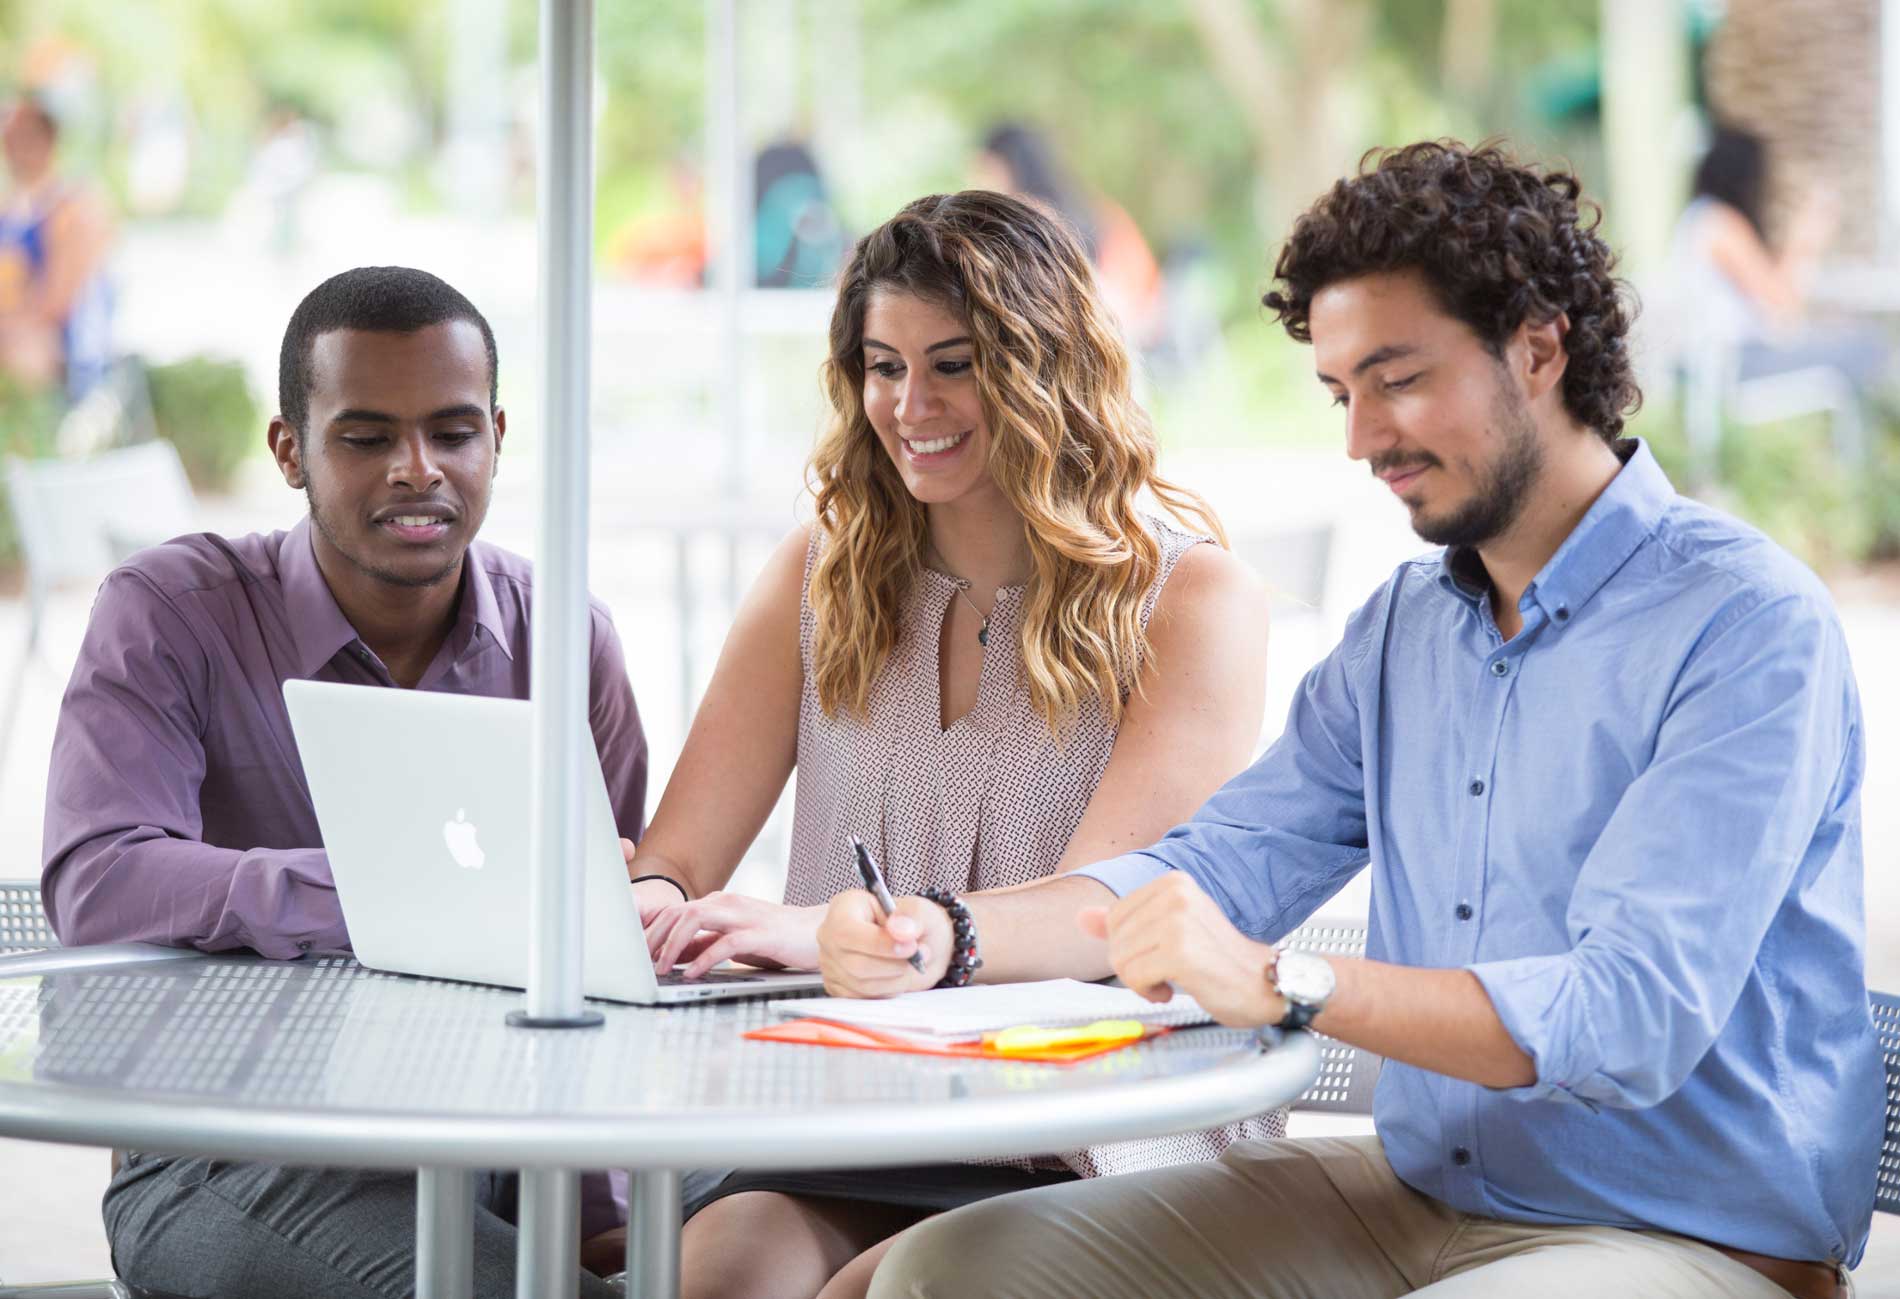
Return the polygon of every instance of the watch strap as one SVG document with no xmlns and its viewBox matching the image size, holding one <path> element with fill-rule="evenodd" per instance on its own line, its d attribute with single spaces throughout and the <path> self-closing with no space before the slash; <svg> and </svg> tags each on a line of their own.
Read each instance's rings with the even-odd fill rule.
<svg viewBox="0 0 1900 1299">
<path fill-rule="evenodd" d="M 1302 1029 L 1308 1026 L 1322 1008 L 1286 1000 L 1286 1012 L 1274 1027 L 1282 1029 Z"/>
</svg>

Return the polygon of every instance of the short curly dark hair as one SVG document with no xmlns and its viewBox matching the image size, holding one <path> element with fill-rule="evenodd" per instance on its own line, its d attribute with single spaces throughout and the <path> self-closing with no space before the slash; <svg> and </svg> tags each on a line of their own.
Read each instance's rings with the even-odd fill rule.
<svg viewBox="0 0 1900 1299">
<path fill-rule="evenodd" d="M 1521 323 L 1568 316 L 1562 400 L 1569 413 L 1613 443 L 1641 399 L 1627 345 L 1633 309 L 1626 285 L 1612 276 L 1616 256 L 1597 232 L 1601 209 L 1580 197 L 1582 188 L 1575 175 L 1521 164 L 1496 140 L 1472 147 L 1448 139 L 1368 152 L 1355 176 L 1340 180 L 1298 219 L 1275 267 L 1276 286 L 1263 299 L 1292 338 L 1310 344 L 1310 309 L 1315 295 L 1331 284 L 1366 274 L 1411 270 L 1421 271 L 1446 310 L 1471 328 L 1496 356 Z"/>
</svg>

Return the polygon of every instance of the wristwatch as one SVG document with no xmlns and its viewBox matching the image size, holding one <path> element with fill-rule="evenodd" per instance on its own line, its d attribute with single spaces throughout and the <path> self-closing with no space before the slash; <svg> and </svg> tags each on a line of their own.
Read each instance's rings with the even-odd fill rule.
<svg viewBox="0 0 1900 1299">
<path fill-rule="evenodd" d="M 1280 951 L 1269 977 L 1286 1004 L 1285 1014 L 1275 1026 L 1282 1029 L 1304 1028 L 1323 1010 L 1335 987 L 1335 972 L 1328 961 L 1312 952 Z"/>
</svg>

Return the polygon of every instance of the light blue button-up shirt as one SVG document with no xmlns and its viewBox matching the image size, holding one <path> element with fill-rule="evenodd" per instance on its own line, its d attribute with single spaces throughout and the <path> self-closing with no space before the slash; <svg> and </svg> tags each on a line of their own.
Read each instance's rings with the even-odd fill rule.
<svg viewBox="0 0 1900 1299">
<path fill-rule="evenodd" d="M 1497 1090 L 1388 1061 L 1377 1087 L 1375 1121 L 1394 1171 L 1413 1187 L 1465 1212 L 1519 1221 L 1651 1227 L 1782 1257 L 1858 1262 L 1869 1231 L 1883 1118 L 1883 1070 L 1866 995 L 1859 807 L 1863 746 L 1857 691 L 1838 619 L 1816 577 L 1755 531 L 1678 495 L 1641 444 L 1521 598 L 1522 631 L 1503 641 L 1475 554 L 1453 551 L 1407 562 L 1350 620 L 1343 642 L 1303 681 L 1281 740 L 1158 845 L 1083 870 L 1123 894 L 1175 868 L 1192 875 L 1246 934 L 1271 942 L 1295 928 L 1366 864 L 1373 870 L 1367 956 L 1406 966 L 1468 968 L 1480 979 L 1510 1035 L 1536 1063 L 1535 1085 Z"/>
</svg>

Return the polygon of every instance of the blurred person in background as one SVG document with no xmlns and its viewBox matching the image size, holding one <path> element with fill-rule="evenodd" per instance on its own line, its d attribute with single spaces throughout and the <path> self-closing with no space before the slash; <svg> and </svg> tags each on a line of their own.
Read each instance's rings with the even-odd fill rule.
<svg viewBox="0 0 1900 1299">
<path fill-rule="evenodd" d="M 709 262 L 704 201 L 704 181 L 698 164 L 688 157 L 675 156 L 667 167 L 667 196 L 663 206 L 627 220 L 612 233 L 607 244 L 607 262 L 612 269 L 637 282 L 663 288 L 694 289 L 704 285 Z"/>
<path fill-rule="evenodd" d="M 236 202 L 251 201 L 260 205 L 268 219 L 268 245 L 273 255 L 283 260 L 296 252 L 301 243 L 300 212 L 301 201 L 320 171 L 321 154 L 317 134 L 307 117 L 291 104 L 281 103 L 271 109 Z"/>
<path fill-rule="evenodd" d="M 755 237 L 757 286 L 763 288 L 815 288 L 831 284 L 847 251 L 844 229 L 811 148 L 801 140 L 787 137 L 768 146 L 757 155 L 754 166 Z"/>
<path fill-rule="evenodd" d="M 1668 292 L 1682 349 L 1701 344 L 1732 350 L 1733 378 L 1745 380 L 1823 365 L 1839 371 L 1864 395 L 1884 378 L 1888 349 L 1877 329 L 1816 325 L 1807 320 L 1809 279 L 1838 226 L 1838 198 L 1830 189 L 1809 189 L 1791 217 L 1779 251 L 1767 242 L 1764 210 L 1768 191 L 1769 157 L 1764 141 L 1750 132 L 1719 126 L 1693 177 L 1692 196 L 1672 235 L 1667 262 Z"/>
<path fill-rule="evenodd" d="M 89 187 L 60 175 L 57 166 L 58 122 L 43 98 L 24 92 L 13 97 L 0 117 L 0 150 L 4 155 L 9 187 L 0 202 L 0 371 L 30 388 L 58 387 L 76 401 L 104 376 L 109 364 L 110 294 L 104 271 L 113 230 L 103 200 Z"/>
<path fill-rule="evenodd" d="M 1102 292 L 1134 347 L 1144 352 L 1159 343 L 1166 329 L 1166 302 L 1161 268 L 1135 220 L 1121 207 L 1103 195 L 1089 193 L 1071 178 L 1045 133 L 1022 123 L 1002 122 L 989 129 L 973 165 L 973 177 L 979 186 L 1037 200 L 1066 219 L 1080 234 L 1095 266 Z"/>
<path fill-rule="evenodd" d="M 848 836 L 862 836 L 898 891 L 1010 889 L 1144 842 L 1189 813 L 1252 753 L 1263 713 L 1266 608 L 1259 583 L 1220 543 L 1218 522 L 1201 499 L 1157 474 L 1154 431 L 1130 392 L 1130 360 L 1077 236 L 1049 209 L 989 191 L 919 199 L 858 243 L 834 307 L 825 377 L 833 413 L 813 455 L 817 522 L 788 536 L 743 604 L 633 870 L 678 880 L 677 904 L 648 918 L 648 940 L 662 970 L 684 960 L 690 977 L 725 959 L 811 969 L 826 901 L 859 881 Z M 708 1299 L 859 1295 L 888 1238 L 921 1217 L 992 1195 L 1095 1175 L 1214 1157 L 1236 1139 L 1284 1132 L 1278 1111 L 1226 1129 L 1042 1158 L 868 1171 L 735 1173 L 700 1201 L 683 1234 L 683 1294 Z M 721 891 L 795 772 L 796 803 L 783 905 Z"/>
</svg>

